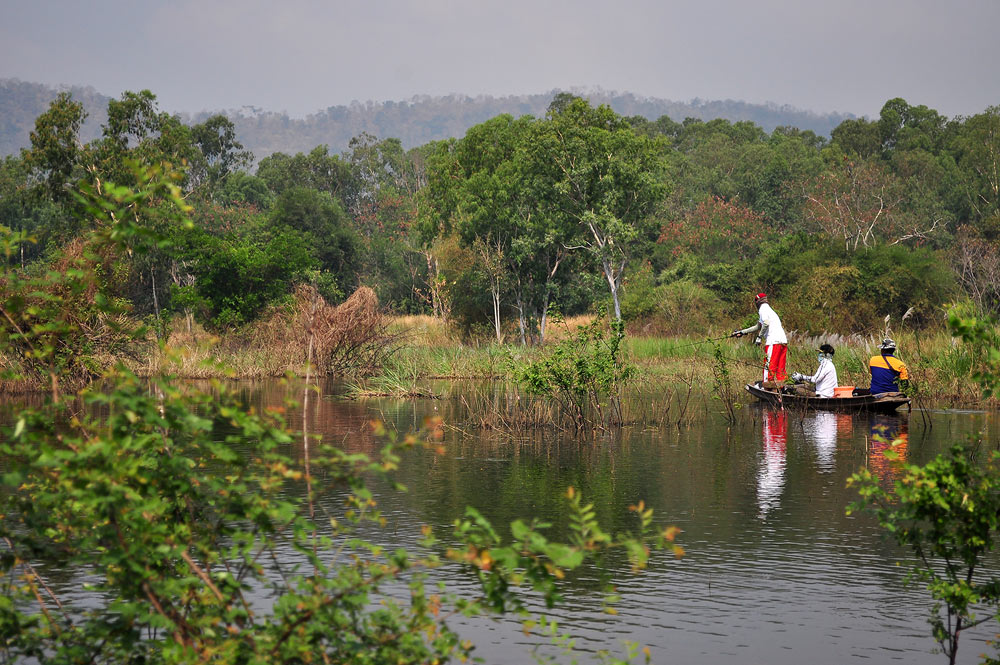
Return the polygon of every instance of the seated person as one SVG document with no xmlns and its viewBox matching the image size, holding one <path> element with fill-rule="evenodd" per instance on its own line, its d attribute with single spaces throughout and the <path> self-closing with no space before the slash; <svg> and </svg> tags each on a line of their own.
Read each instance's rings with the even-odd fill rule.
<svg viewBox="0 0 1000 665">
<path fill-rule="evenodd" d="M 885 338 L 879 346 L 880 354 L 872 357 L 870 361 L 871 382 L 870 391 L 872 395 L 885 393 L 906 392 L 909 386 L 908 370 L 905 364 L 894 356 L 896 349 L 896 343 L 891 338 Z"/>
<path fill-rule="evenodd" d="M 838 384 L 837 372 L 833 362 L 834 348 L 829 344 L 822 344 L 817 351 L 819 365 L 815 373 L 810 376 L 803 375 L 799 373 L 793 373 L 792 378 L 797 382 L 812 382 L 815 386 L 815 391 L 810 390 L 804 386 L 799 385 L 795 386 L 795 393 L 803 396 L 829 398 L 834 397 L 834 390 Z"/>
</svg>

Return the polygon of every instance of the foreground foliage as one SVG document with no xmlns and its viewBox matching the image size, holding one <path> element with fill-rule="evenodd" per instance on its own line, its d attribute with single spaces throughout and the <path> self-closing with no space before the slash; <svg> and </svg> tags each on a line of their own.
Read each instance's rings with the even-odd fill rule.
<svg viewBox="0 0 1000 665">
<path fill-rule="evenodd" d="M 954 446 L 947 455 L 940 455 L 925 466 L 909 465 L 890 493 L 878 484 L 878 479 L 865 469 L 853 476 L 851 482 L 858 487 L 862 501 L 854 506 L 871 509 L 881 524 L 899 544 L 909 549 L 916 559 L 911 575 L 925 583 L 934 601 L 930 618 L 933 636 L 950 662 L 955 664 L 961 633 L 995 617 L 1000 600 L 1000 578 L 988 571 L 985 559 L 994 549 L 1000 521 L 1000 454 L 993 453 L 985 466 L 971 458 L 970 451 L 961 446 Z M 977 608 L 989 608 L 978 616 Z"/>
</svg>

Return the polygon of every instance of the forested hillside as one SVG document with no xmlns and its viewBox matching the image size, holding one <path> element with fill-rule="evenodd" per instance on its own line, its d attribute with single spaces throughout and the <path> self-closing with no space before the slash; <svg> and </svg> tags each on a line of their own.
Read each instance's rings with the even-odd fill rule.
<svg viewBox="0 0 1000 665">
<path fill-rule="evenodd" d="M 399 138 L 404 148 L 412 148 L 431 141 L 463 136 L 470 127 L 501 114 L 542 116 L 556 91 L 549 93 L 500 97 L 482 96 L 417 97 L 401 102 L 355 102 L 349 105 L 333 106 L 302 119 L 291 118 L 282 113 L 247 107 L 223 112 L 234 122 L 237 139 L 259 159 L 275 152 L 307 152 L 317 145 L 327 145 L 334 153 L 346 150 L 351 138 L 365 132 L 376 136 Z M 583 94 L 594 105 L 607 104 L 620 115 L 644 117 L 653 120 L 665 115 L 679 122 L 689 117 L 704 120 L 752 121 L 769 132 L 779 126 L 792 126 L 826 136 L 841 122 L 854 116 L 837 113 L 815 113 L 786 106 L 751 104 L 735 100 L 678 102 L 637 96 L 630 93 L 594 91 Z M 29 134 L 35 118 L 43 112 L 60 91 L 43 85 L 8 79 L 0 81 L 0 156 L 14 154 L 29 145 Z M 109 98 L 89 88 L 74 87 L 68 90 L 89 115 L 80 129 L 81 140 L 89 141 L 99 136 Z M 189 124 L 203 121 L 215 113 L 180 113 L 182 119 Z"/>
<path fill-rule="evenodd" d="M 378 136 L 399 138 L 406 149 L 432 141 L 463 136 L 470 127 L 501 114 L 542 116 L 556 91 L 541 94 L 500 97 L 478 96 L 417 97 L 404 102 L 355 102 L 347 106 L 333 106 L 302 119 L 292 119 L 281 113 L 228 113 L 237 128 L 237 135 L 259 158 L 275 152 L 309 151 L 314 146 L 324 144 L 337 151 L 345 149 L 351 138 L 364 132 Z M 652 120 L 665 115 L 677 121 L 692 118 L 707 120 L 751 121 L 770 131 L 779 126 L 793 126 L 826 135 L 843 120 L 854 116 L 836 113 L 820 114 L 777 105 L 758 105 L 734 100 L 680 102 L 640 97 L 630 93 L 589 92 L 581 95 L 595 105 L 605 104 L 621 115 L 642 117 Z M 196 122 L 208 114 L 200 114 L 190 118 Z"/>
<path fill-rule="evenodd" d="M 11 79 L 0 79 L 0 156 L 15 154 L 30 145 L 29 136 L 34 126 L 35 119 L 45 111 L 61 91 L 48 86 Z M 93 140 L 100 135 L 100 128 L 106 118 L 106 109 L 109 97 L 102 95 L 92 88 L 74 86 L 66 90 L 82 105 L 88 115 L 80 129 L 80 138 L 85 141 Z"/>
</svg>

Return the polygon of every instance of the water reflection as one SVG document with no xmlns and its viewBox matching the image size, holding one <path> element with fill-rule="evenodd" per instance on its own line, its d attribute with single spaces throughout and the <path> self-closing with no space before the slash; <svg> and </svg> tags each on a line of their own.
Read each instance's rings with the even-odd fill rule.
<svg viewBox="0 0 1000 665">
<path fill-rule="evenodd" d="M 816 449 L 817 467 L 822 473 L 830 473 L 834 472 L 838 437 L 838 430 L 842 423 L 847 427 L 851 426 L 852 420 L 849 414 L 839 414 L 832 412 L 819 411 L 803 422 L 803 431 L 806 441 Z"/>
<path fill-rule="evenodd" d="M 789 417 L 788 411 L 782 410 L 765 410 L 763 421 L 763 452 L 758 472 L 758 517 L 764 519 L 770 511 L 778 506 L 784 485 Z"/>
<path fill-rule="evenodd" d="M 909 442 L 908 421 L 904 415 L 874 415 L 869 416 L 869 444 L 868 467 L 880 480 L 883 486 L 890 487 L 897 478 L 909 456 Z"/>
</svg>

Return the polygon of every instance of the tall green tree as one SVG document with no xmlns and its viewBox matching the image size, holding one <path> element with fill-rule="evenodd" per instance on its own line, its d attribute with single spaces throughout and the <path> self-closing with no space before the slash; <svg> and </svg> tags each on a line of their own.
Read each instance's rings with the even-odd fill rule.
<svg viewBox="0 0 1000 665">
<path fill-rule="evenodd" d="M 867 159 L 881 155 L 882 143 L 878 123 L 863 118 L 846 120 L 831 131 L 832 144 L 849 157 L 856 159 Z"/>
<path fill-rule="evenodd" d="M 119 183 L 129 183 L 134 173 L 126 164 L 130 161 L 139 161 L 146 164 L 168 164 L 182 172 L 186 187 L 188 178 L 187 167 L 198 160 L 200 153 L 192 138 L 191 129 L 178 118 L 160 110 L 155 96 L 149 89 L 138 92 L 125 91 L 118 100 L 110 100 L 108 106 L 108 119 L 102 130 L 102 138 L 91 145 L 88 159 L 94 165 L 96 178 Z"/>
<path fill-rule="evenodd" d="M 325 192 L 337 198 L 346 207 L 347 193 L 351 186 L 352 176 L 351 166 L 339 156 L 329 154 L 329 147 L 321 144 L 308 153 L 298 153 L 293 156 L 278 152 L 261 159 L 256 175 L 264 180 L 275 195 L 280 195 L 290 188 L 297 187 L 306 187 Z"/>
<path fill-rule="evenodd" d="M 500 311 L 499 298 L 511 298 L 517 313 L 522 344 L 537 338 L 543 342 L 550 305 L 558 293 L 565 274 L 560 268 L 564 263 L 575 228 L 571 219 L 556 209 L 548 156 L 530 147 L 540 134 L 543 122 L 527 116 L 516 119 L 508 115 L 501 115 L 472 128 L 460 142 L 440 144 L 430 163 L 428 183 L 424 196 L 436 235 L 457 234 L 464 248 L 489 247 L 490 257 L 504 257 L 492 272 L 509 286 L 494 294 L 494 324 Z"/>
<path fill-rule="evenodd" d="M 344 197 L 349 211 L 356 217 L 366 214 L 377 215 L 377 203 L 381 194 L 412 194 L 416 188 L 414 167 L 403 148 L 399 139 L 391 138 L 379 140 L 376 136 L 365 132 L 351 139 L 345 158 L 351 169 L 351 178 Z"/>
<path fill-rule="evenodd" d="M 276 229 L 292 229 L 304 235 L 321 268 L 334 276 L 337 289 L 341 295 L 350 291 L 357 285 L 358 240 L 347 216 L 339 204 L 328 194 L 304 187 L 294 187 L 283 192 L 277 199 L 269 216 L 269 225 Z"/>
<path fill-rule="evenodd" d="M 536 186 L 541 183 L 550 184 L 554 196 L 551 209 L 573 220 L 578 229 L 575 246 L 586 250 L 594 256 L 609 287 L 616 319 L 622 318 L 619 293 L 624 273 L 640 235 L 640 226 L 648 220 L 656 205 L 668 191 L 665 178 L 664 146 L 657 140 L 636 134 L 625 120 L 606 106 L 593 108 L 584 100 L 578 98 L 561 111 L 550 113 L 540 132 L 533 137 L 529 150 L 538 164 L 546 160 L 549 165 L 536 181 Z"/>
<path fill-rule="evenodd" d="M 192 187 L 205 186 L 210 194 L 214 193 L 228 176 L 238 170 L 245 170 L 253 160 L 252 153 L 244 149 L 242 144 L 237 140 L 235 125 L 230 119 L 218 113 L 191 128 L 191 139 L 201 152 L 192 168 L 190 176 Z"/>
<path fill-rule="evenodd" d="M 959 163 L 962 168 L 968 203 L 972 213 L 974 223 L 994 239 L 1000 238 L 1000 106 L 992 106 L 982 113 L 968 118 L 956 140 Z"/>
<path fill-rule="evenodd" d="M 26 167 L 43 183 L 52 200 L 61 204 L 68 204 L 73 199 L 68 187 L 80 177 L 80 156 L 82 149 L 79 137 L 79 130 L 86 117 L 82 104 L 73 100 L 70 93 L 60 93 L 45 112 L 36 119 L 35 128 L 30 134 L 31 148 L 22 151 L 22 158 Z"/>
</svg>

